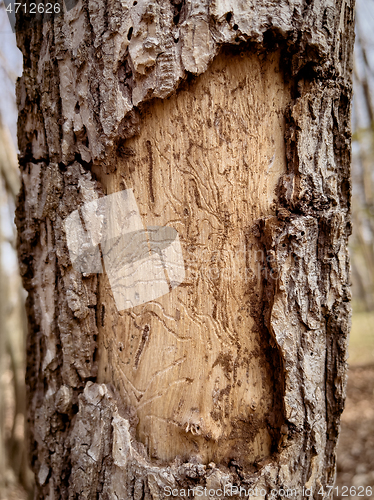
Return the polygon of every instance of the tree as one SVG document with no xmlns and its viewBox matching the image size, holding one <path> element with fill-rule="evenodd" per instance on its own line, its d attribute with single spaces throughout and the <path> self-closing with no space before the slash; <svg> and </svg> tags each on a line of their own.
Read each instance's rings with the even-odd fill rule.
<svg viewBox="0 0 374 500">
<path fill-rule="evenodd" d="M 23 307 L 24 293 L 20 277 L 15 266 L 16 253 L 15 244 L 16 239 L 15 228 L 11 227 L 11 222 L 14 217 L 14 206 L 19 188 L 17 156 L 8 128 L 3 122 L 0 114 L 0 241 L 0 382 L 0 440 L 2 452 L 0 462 L 0 489 L 7 487 L 18 480 L 26 489 L 31 489 L 31 483 L 32 475 L 27 465 L 28 460 L 24 437 L 25 390 L 24 381 L 24 363 L 25 359 L 24 346 L 26 331 L 26 320 Z"/>
<path fill-rule="evenodd" d="M 17 39 L 24 56 L 24 73 L 18 84 L 19 142 L 22 184 L 17 213 L 20 265 L 26 291 L 29 322 L 27 383 L 32 465 L 36 478 L 36 498 L 161 498 L 207 487 L 213 496 L 235 496 L 237 486 L 259 498 L 272 493 L 328 498 L 333 484 L 340 415 L 344 406 L 350 309 L 348 239 L 350 232 L 350 113 L 353 36 L 353 4 L 345 2 L 212 2 L 173 0 L 126 2 L 87 0 L 40 25 L 23 13 L 17 20 Z M 161 297 L 116 310 L 119 296 L 128 294 L 123 276 L 115 277 L 125 251 L 130 272 L 139 273 L 142 249 L 148 245 L 148 259 L 161 257 L 180 244 L 184 265 L 183 280 L 172 281 L 173 268 L 163 263 L 168 293 L 162 295 L 162 279 L 150 265 L 140 280 Z M 118 237 L 128 219 L 135 229 L 125 240 Z"/>
<path fill-rule="evenodd" d="M 371 311 L 374 307 L 374 296 L 373 292 L 374 270 L 373 235 L 374 231 L 373 216 L 373 182 L 371 174 L 372 168 L 371 162 L 373 145 L 373 116 L 374 111 L 371 93 L 371 69 L 368 54 L 367 40 L 361 23 L 357 19 L 356 24 L 356 43 L 353 80 L 355 99 L 353 105 L 352 123 L 354 132 L 353 139 L 355 141 L 356 151 L 352 158 L 352 181 L 353 193 L 357 196 L 353 196 L 353 232 L 350 244 L 352 251 L 351 265 L 352 269 L 352 284 L 353 296 L 357 299 L 355 305 L 357 310 Z M 364 19 L 365 10 L 361 9 L 361 19 Z"/>
</svg>

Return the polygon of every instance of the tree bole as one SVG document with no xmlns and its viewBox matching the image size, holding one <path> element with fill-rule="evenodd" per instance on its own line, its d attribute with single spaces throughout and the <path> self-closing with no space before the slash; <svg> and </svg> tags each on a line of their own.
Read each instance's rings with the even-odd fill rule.
<svg viewBox="0 0 374 500">
<path fill-rule="evenodd" d="M 353 35 L 353 3 L 281 2 L 128 2 L 81 0 L 71 9 L 40 25 L 21 15 L 17 22 L 17 39 L 24 56 L 24 71 L 17 88 L 19 115 L 18 128 L 22 185 L 17 210 L 19 261 L 26 291 L 29 322 L 27 383 L 32 467 L 36 478 L 36 498 L 156 499 L 202 492 L 209 496 L 238 496 L 240 487 L 258 498 L 288 490 L 296 497 L 327 498 L 333 481 L 340 415 L 344 407 L 350 313 L 348 239 L 350 229 L 350 112 Z M 165 266 L 169 289 L 156 297 L 120 311 L 103 242 L 100 272 L 77 267 L 72 256 L 66 220 L 75 213 L 86 231 L 96 220 L 87 218 L 87 207 L 98 207 L 103 198 L 125 190 L 133 195 L 150 246 L 153 228 L 169 228 L 178 236 L 184 268 L 184 280 L 173 282 Z M 140 234 L 131 233 L 134 247 Z"/>
</svg>

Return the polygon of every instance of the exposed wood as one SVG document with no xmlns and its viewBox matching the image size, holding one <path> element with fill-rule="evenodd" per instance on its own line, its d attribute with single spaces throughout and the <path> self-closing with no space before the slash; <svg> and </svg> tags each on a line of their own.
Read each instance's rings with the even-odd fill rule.
<svg viewBox="0 0 374 500">
<path fill-rule="evenodd" d="M 37 498 L 157 499 L 166 496 L 165 487 L 222 488 L 230 484 L 263 489 L 262 498 L 273 489 L 296 488 L 301 499 L 303 487 L 311 488 L 313 498 L 324 498 L 318 492 L 333 481 L 340 414 L 344 406 L 350 293 L 347 239 L 350 232 L 350 110 L 353 33 L 353 3 L 344 0 L 328 4 L 312 1 L 291 2 L 155 1 L 124 2 L 87 0 L 43 27 L 29 26 L 25 17 L 19 20 L 17 38 L 24 55 L 24 74 L 18 86 L 19 139 L 22 187 L 17 216 L 21 270 L 29 294 L 28 397 L 33 467 L 37 482 Z M 179 232 L 187 269 L 187 281 L 157 301 L 117 314 L 105 274 L 82 273 L 74 269 L 68 252 L 64 222 L 78 207 L 108 194 L 132 187 L 145 225 L 172 226 Z M 255 251 L 263 250 L 264 272 L 260 279 L 246 288 L 242 277 L 224 279 L 224 269 L 253 268 Z M 192 280 L 192 271 L 215 258 L 220 276 Z M 144 404 L 147 378 L 155 395 L 169 384 L 165 397 L 155 398 L 148 409 Z M 164 380 L 154 377 L 162 365 L 179 367 Z M 221 407 L 211 396 L 218 378 L 217 392 L 223 394 Z M 248 263 L 237 249 L 245 243 Z M 180 402 L 180 386 L 191 404 Z M 208 255 L 198 254 L 203 244 Z"/>
<path fill-rule="evenodd" d="M 105 311 L 103 326 L 99 328 L 99 382 L 114 382 L 125 401 L 136 409 L 139 420 L 137 435 L 152 457 L 170 461 L 179 455 L 185 460 L 195 455 L 205 463 L 234 460 L 250 463 L 271 454 L 272 434 L 279 440 L 280 415 L 273 414 L 276 401 L 273 372 L 280 369 L 269 353 L 268 336 L 260 316 L 266 258 L 263 247 L 253 231 L 254 221 L 274 213 L 275 190 L 281 175 L 286 172 L 285 142 L 285 110 L 290 101 L 290 94 L 279 68 L 280 53 L 259 59 L 255 54 L 221 55 L 204 74 L 170 99 L 153 103 L 144 115 L 140 134 L 126 143 L 128 155 L 118 159 L 116 173 L 109 176 L 98 175 L 107 193 L 132 188 L 145 226 L 170 226 L 177 230 L 182 242 L 186 274 L 183 284 L 161 298 L 118 314 L 107 279 L 100 278 L 99 306 Z"/>
</svg>

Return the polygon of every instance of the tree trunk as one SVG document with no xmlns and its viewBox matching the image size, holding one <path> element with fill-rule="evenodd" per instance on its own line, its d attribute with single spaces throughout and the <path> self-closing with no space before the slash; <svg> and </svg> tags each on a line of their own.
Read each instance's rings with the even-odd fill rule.
<svg viewBox="0 0 374 500">
<path fill-rule="evenodd" d="M 24 73 L 18 85 L 20 163 L 23 181 L 17 211 L 20 265 L 28 297 L 29 332 L 27 381 L 32 465 L 36 478 L 36 499 L 157 499 L 172 496 L 234 496 L 241 491 L 259 499 L 269 495 L 327 498 L 333 485 L 340 414 L 344 406 L 350 309 L 347 239 L 350 233 L 350 111 L 354 5 L 348 1 L 248 2 L 166 0 L 130 2 L 80 0 L 75 7 L 41 25 L 24 15 L 18 19 L 17 39 L 24 56 Z"/>
</svg>

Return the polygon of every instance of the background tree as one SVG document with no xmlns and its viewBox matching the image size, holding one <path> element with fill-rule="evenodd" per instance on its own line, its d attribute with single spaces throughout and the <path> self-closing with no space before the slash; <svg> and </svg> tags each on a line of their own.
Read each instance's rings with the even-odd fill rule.
<svg viewBox="0 0 374 500">
<path fill-rule="evenodd" d="M 2 117 L 0 112 L 0 395 L 0 446 L 2 451 L 0 461 L 0 491 L 5 486 L 20 483 L 24 488 L 30 489 L 32 481 L 32 474 L 28 467 L 28 459 L 24 436 L 25 396 L 24 372 L 25 364 L 25 352 L 24 348 L 27 329 L 24 308 L 24 292 L 18 270 L 16 254 L 16 231 L 13 223 L 15 204 L 20 185 L 18 173 L 17 156 L 8 128 L 2 121 Z M 7 66 L 3 56 L 0 50 L 0 67 L 8 78 L 15 81 L 16 77 Z"/>
<path fill-rule="evenodd" d="M 365 28 L 365 18 L 373 18 L 371 11 L 364 2 L 356 24 L 356 50 L 354 72 L 353 76 L 355 89 L 353 124 L 354 133 L 353 138 L 353 161 L 352 165 L 354 202 L 353 208 L 354 228 L 351 242 L 352 254 L 352 270 L 353 292 L 356 310 L 372 311 L 374 307 L 374 297 L 373 282 L 374 278 L 373 215 L 373 167 L 372 162 L 373 140 L 373 121 L 372 72 L 372 63 L 370 55 L 370 37 Z"/>
<path fill-rule="evenodd" d="M 27 384 L 32 456 L 38 498 L 136 498 L 165 496 L 165 488 L 197 487 L 222 488 L 229 483 L 266 490 L 285 488 L 311 488 L 313 498 L 328 497 L 326 486 L 333 484 L 339 420 L 344 403 L 347 339 L 349 328 L 349 268 L 346 244 L 350 229 L 350 111 L 353 34 L 353 5 L 339 0 L 330 5 L 313 2 L 257 2 L 250 4 L 215 2 L 98 2 L 88 0 L 41 26 L 26 15 L 18 18 L 17 37 L 24 56 L 24 73 L 18 87 L 20 161 L 22 185 L 17 214 L 20 265 L 26 290 L 29 321 Z M 106 274 L 83 274 L 72 268 L 63 220 L 79 207 L 104 195 L 132 188 L 145 225 L 172 226 L 179 232 L 186 268 L 186 282 L 159 299 L 118 314 Z"/>
</svg>

